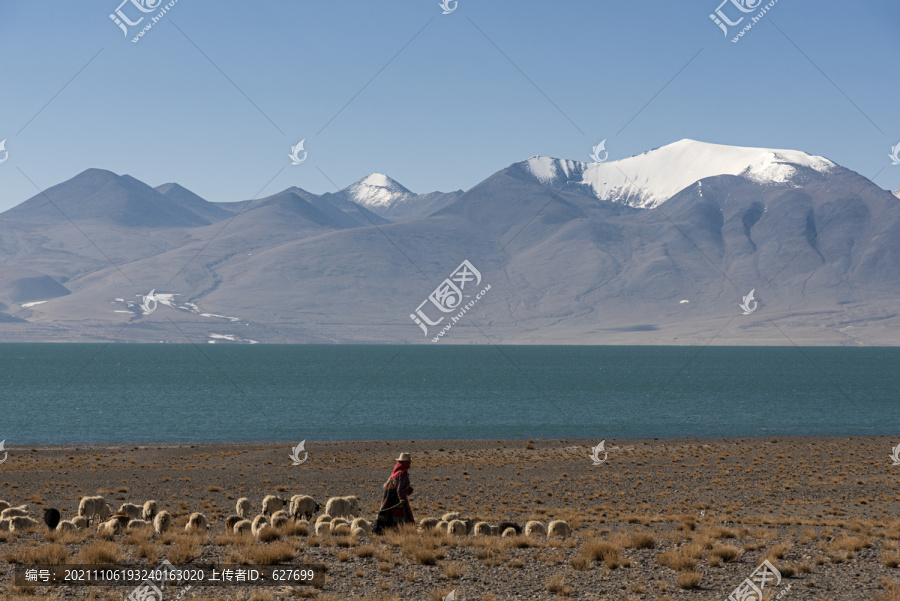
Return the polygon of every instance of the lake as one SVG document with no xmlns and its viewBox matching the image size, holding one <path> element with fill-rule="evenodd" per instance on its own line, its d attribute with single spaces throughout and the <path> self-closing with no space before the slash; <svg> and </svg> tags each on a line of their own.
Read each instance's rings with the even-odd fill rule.
<svg viewBox="0 0 900 601">
<path fill-rule="evenodd" d="M 900 419 L 900 348 L 774 347 L 343 345 L 37 344 L 0 344 L 0 438 L 9 445 L 30 444 L 367 440 L 402 439 L 736 437 L 791 435 L 895 435 Z"/>
</svg>

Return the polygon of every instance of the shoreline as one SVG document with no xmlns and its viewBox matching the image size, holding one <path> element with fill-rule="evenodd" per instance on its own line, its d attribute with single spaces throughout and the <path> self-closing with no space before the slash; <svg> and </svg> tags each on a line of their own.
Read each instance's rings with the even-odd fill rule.
<svg viewBox="0 0 900 601">
<path fill-rule="evenodd" d="M 893 437 L 885 434 L 871 435 L 779 435 L 727 437 L 690 437 L 668 438 L 663 437 L 643 438 L 618 438 L 612 437 L 592 439 L 575 438 L 464 438 L 426 439 L 343 439 L 339 440 L 307 441 L 306 445 L 328 446 L 362 444 L 382 444 L 393 445 L 403 443 L 418 445 L 432 445 L 445 446 L 450 443 L 462 443 L 466 446 L 481 443 L 502 443 L 531 442 L 536 445 L 540 443 L 557 443 L 593 445 L 604 439 L 607 444 L 630 445 L 638 443 L 655 443 L 660 444 L 677 442 L 706 444 L 717 443 L 725 441 L 749 443 L 774 439 L 788 441 L 833 441 L 840 440 L 897 439 L 900 443 L 900 433 Z M 48 451 L 57 450 L 157 450 L 181 448 L 224 447 L 246 446 L 249 450 L 275 447 L 282 448 L 293 448 L 298 441 L 217 441 L 211 442 L 66 443 L 34 443 L 5 444 L 6 452 L 24 449 L 28 450 L 32 449 Z"/>
</svg>

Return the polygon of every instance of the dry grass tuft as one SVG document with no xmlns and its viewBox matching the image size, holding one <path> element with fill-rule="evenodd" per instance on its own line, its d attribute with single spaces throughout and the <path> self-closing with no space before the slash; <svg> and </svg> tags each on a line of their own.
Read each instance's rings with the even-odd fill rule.
<svg viewBox="0 0 900 601">
<path fill-rule="evenodd" d="M 168 560 L 175 565 L 189 563 L 199 556 L 199 551 L 200 537 L 196 535 L 180 535 L 174 539 L 168 552 Z"/>
<path fill-rule="evenodd" d="M 292 560 L 297 556 L 297 552 L 292 544 L 287 542 L 279 542 L 266 545 L 247 546 L 240 549 L 236 555 L 239 562 L 245 565 L 271 565 L 288 562 Z"/>
<path fill-rule="evenodd" d="M 5 556 L 7 563 L 14 564 L 18 563 L 25 564 L 35 564 L 58 565 L 67 563 L 69 558 L 69 552 L 63 544 L 55 543 L 41 545 L 35 542 L 30 542 L 25 548 L 20 547 L 16 550 L 10 550 Z"/>
<path fill-rule="evenodd" d="M 698 587 L 703 577 L 701 573 L 694 571 L 686 571 L 678 574 L 676 582 L 679 587 L 683 589 L 694 589 Z"/>
<path fill-rule="evenodd" d="M 680 572 L 688 572 L 694 569 L 697 563 L 696 559 L 683 552 L 683 550 L 673 550 L 657 555 L 657 561 L 661 566 L 670 568 Z"/>
<path fill-rule="evenodd" d="M 115 543 L 110 541 L 101 540 L 89 544 L 80 550 L 79 555 L 82 564 L 99 564 L 124 563 L 125 553 L 122 547 Z"/>
<path fill-rule="evenodd" d="M 732 545 L 723 545 L 725 546 L 716 545 L 708 554 L 708 558 L 710 565 L 714 565 L 712 561 L 721 562 L 729 562 L 737 559 L 742 555 L 742 550 Z"/>
</svg>

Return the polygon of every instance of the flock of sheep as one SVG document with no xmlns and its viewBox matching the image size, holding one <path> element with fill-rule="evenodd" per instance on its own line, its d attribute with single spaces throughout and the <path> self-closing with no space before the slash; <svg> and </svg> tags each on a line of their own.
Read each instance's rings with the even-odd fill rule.
<svg viewBox="0 0 900 601">
<path fill-rule="evenodd" d="M 330 498 L 325 505 L 325 513 L 309 523 L 321 507 L 311 496 L 295 495 L 288 500 L 274 495 L 268 495 L 262 500 L 261 513 L 253 517 L 251 500 L 241 497 L 236 503 L 236 514 L 225 518 L 226 531 L 238 534 L 247 532 L 262 539 L 268 530 L 277 530 L 291 522 L 305 523 L 312 528 L 316 536 L 335 535 L 368 535 L 373 530 L 370 522 L 360 516 L 359 500 L 356 496 Z M 175 523 L 173 515 L 165 510 L 159 511 L 156 501 L 150 500 L 141 505 L 125 503 L 115 512 L 102 496 L 88 496 L 81 499 L 77 516 L 69 520 L 60 520 L 59 512 L 54 509 L 45 509 L 44 522 L 51 530 L 63 531 L 89 528 L 92 519 L 99 521 L 98 532 L 111 536 L 130 530 L 149 528 L 160 534 L 172 528 Z M 439 518 L 423 518 L 418 525 L 421 530 L 436 530 L 455 535 L 496 536 L 508 537 L 523 534 L 527 536 L 569 536 L 572 532 L 567 522 L 560 520 L 550 521 L 546 527 L 539 521 L 528 521 L 523 528 L 515 522 L 503 521 L 495 525 L 475 519 L 463 518 L 457 513 L 448 513 Z M 25 505 L 14 507 L 4 501 L 0 501 L 0 530 L 23 531 L 39 526 L 39 522 L 31 517 Z M 209 529 L 208 519 L 201 513 L 190 513 L 184 528 L 186 532 L 203 532 Z"/>
<path fill-rule="evenodd" d="M 436 530 L 455 535 L 496 536 L 509 537 L 524 534 L 531 537 L 536 536 L 551 536 L 566 537 L 572 534 L 572 529 L 565 520 L 552 520 L 545 527 L 542 522 L 533 520 L 526 522 L 524 529 L 517 523 L 510 521 L 502 521 L 495 525 L 483 521 L 467 518 L 461 518 L 459 514 L 455 512 L 445 513 L 441 518 L 425 518 L 420 521 L 419 526 L 421 530 Z"/>
</svg>

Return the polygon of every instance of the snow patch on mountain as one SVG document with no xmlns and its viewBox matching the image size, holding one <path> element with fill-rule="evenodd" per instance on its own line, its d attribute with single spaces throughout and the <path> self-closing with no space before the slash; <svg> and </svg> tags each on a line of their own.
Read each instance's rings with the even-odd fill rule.
<svg viewBox="0 0 900 601">
<path fill-rule="evenodd" d="M 589 186 L 598 198 L 620 202 L 639 208 L 654 208 L 686 187 L 704 178 L 720 175 L 739 175 L 760 183 L 789 184 L 797 172 L 797 166 L 810 168 L 823 174 L 835 167 L 834 163 L 823 157 L 792 150 L 751 148 L 712 144 L 686 139 L 629 158 L 602 163 L 587 163 L 536 156 L 524 162 L 526 169 L 541 183 L 558 186 L 570 183 Z"/>
<path fill-rule="evenodd" d="M 385 174 L 373 173 L 347 188 L 346 192 L 350 200 L 367 208 L 386 208 L 413 199 L 416 195 Z"/>
<path fill-rule="evenodd" d="M 900 189 L 896 189 L 898 190 L 894 190 L 893 193 L 897 198 L 900 198 Z"/>
</svg>

